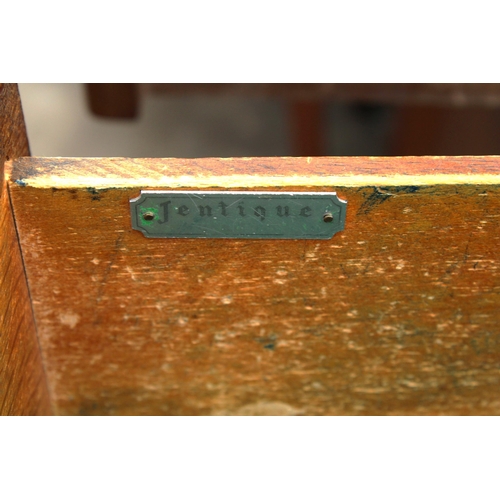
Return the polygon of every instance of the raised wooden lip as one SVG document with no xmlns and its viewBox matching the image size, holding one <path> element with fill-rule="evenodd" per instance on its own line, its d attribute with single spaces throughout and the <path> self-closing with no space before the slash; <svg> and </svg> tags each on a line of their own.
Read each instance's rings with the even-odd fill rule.
<svg viewBox="0 0 500 500">
<path fill-rule="evenodd" d="M 420 157 L 272 157 L 206 158 L 185 159 L 181 158 L 133 158 L 109 157 L 103 158 L 25 157 L 6 163 L 6 178 L 17 185 L 38 188 L 82 188 L 91 187 L 96 189 L 148 187 L 153 188 L 218 188 L 299 187 L 333 187 L 420 185 L 454 185 L 473 184 L 500 185 L 500 156 L 424 156 Z"/>
</svg>

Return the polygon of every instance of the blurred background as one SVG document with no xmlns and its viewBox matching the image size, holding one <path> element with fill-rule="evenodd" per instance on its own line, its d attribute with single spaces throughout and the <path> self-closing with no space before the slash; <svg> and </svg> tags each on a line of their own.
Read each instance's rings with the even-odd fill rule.
<svg viewBox="0 0 500 500">
<path fill-rule="evenodd" d="M 500 155 L 500 84 L 19 84 L 32 156 L 219 157 L 243 156 L 442 155 Z"/>
</svg>

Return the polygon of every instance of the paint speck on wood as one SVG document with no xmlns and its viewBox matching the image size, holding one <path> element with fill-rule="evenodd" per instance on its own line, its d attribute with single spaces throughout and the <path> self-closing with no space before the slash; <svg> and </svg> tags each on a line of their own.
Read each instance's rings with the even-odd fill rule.
<svg viewBox="0 0 500 500">
<path fill-rule="evenodd" d="M 59 314 L 59 319 L 61 323 L 62 324 L 69 327 L 69 328 L 74 329 L 77 324 L 78 324 L 80 317 L 78 314 L 74 313 L 66 312 L 68 313 L 63 313 Z"/>
</svg>

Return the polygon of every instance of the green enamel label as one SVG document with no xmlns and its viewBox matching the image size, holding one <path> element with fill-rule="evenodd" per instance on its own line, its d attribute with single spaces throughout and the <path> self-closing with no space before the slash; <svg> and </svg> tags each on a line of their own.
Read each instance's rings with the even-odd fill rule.
<svg viewBox="0 0 500 500">
<path fill-rule="evenodd" d="M 253 239 L 329 239 L 337 232 L 344 229 L 347 202 L 339 199 L 335 192 L 305 193 L 301 192 L 207 191 L 141 191 L 141 196 L 130 200 L 132 227 L 140 231 L 148 238 L 230 238 Z"/>
</svg>

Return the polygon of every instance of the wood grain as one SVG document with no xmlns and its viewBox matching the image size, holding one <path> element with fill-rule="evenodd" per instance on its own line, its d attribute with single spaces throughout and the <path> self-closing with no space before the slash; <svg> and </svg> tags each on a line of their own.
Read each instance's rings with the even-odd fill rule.
<svg viewBox="0 0 500 500">
<path fill-rule="evenodd" d="M 56 412 L 65 415 L 109 415 L 148 414 L 171 415 L 232 414 L 343 415 L 500 414 L 500 158 L 348 158 L 162 159 L 19 159 L 10 166 L 10 186 L 43 353 Z M 348 204 L 345 230 L 326 241 L 177 240 L 147 239 L 130 227 L 129 202 L 142 188 L 173 188 L 337 191 Z"/>
<path fill-rule="evenodd" d="M 370 185 L 385 186 L 444 184 L 498 184 L 498 171 L 499 157 L 401 157 L 389 158 L 377 157 L 235 158 L 209 158 L 193 159 L 171 158 L 138 159 L 120 158 L 20 158 L 12 166 L 12 180 L 18 185 L 47 189 L 56 188 L 140 188 L 146 186 L 157 188 L 241 188 L 280 187 L 285 188 L 305 186 L 316 187 L 339 185 L 357 187 Z"/>
<path fill-rule="evenodd" d="M 17 86 L 3 83 L 0 87 L 0 298 L 0 415 L 34 415 L 47 414 L 51 412 L 49 397 L 36 334 L 35 326 L 25 274 L 6 184 L 4 180 L 4 160 L 30 154 Z"/>
</svg>

